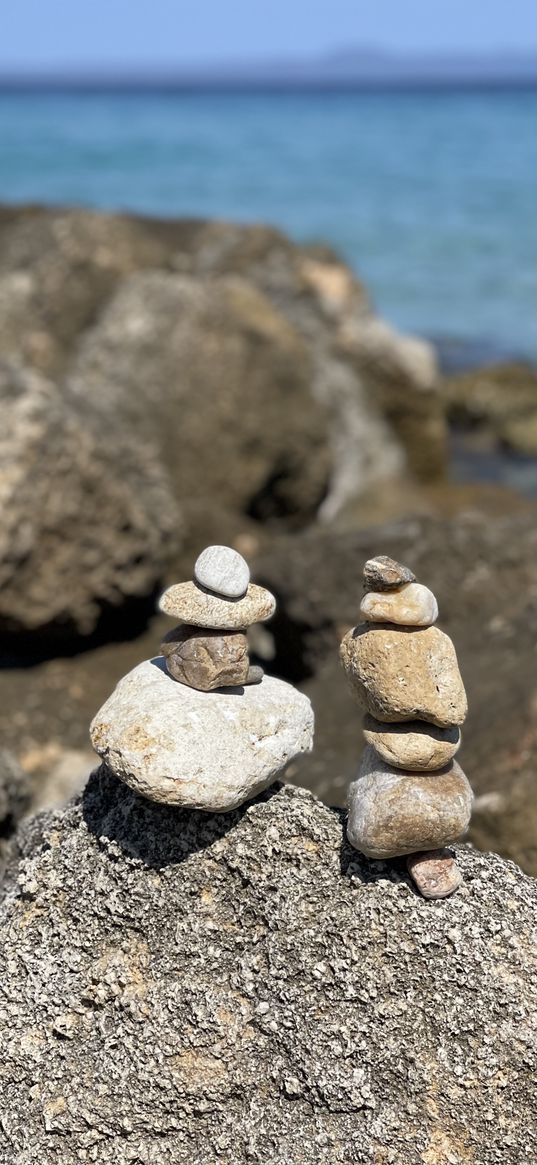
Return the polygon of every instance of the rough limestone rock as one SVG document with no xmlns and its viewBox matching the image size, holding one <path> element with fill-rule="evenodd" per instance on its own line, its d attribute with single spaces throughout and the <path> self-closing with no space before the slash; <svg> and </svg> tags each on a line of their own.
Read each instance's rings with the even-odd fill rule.
<svg viewBox="0 0 537 1165">
<path fill-rule="evenodd" d="M 393 592 L 380 592 L 368 591 L 360 604 L 360 613 L 368 622 L 386 622 L 415 627 L 432 625 L 438 617 L 438 606 L 435 596 L 426 586 L 415 582 L 408 584 Z"/>
<path fill-rule="evenodd" d="M 349 815 L 347 833 L 352 845 L 372 859 L 385 859 L 446 846 L 460 839 L 467 831 L 470 819 L 473 795 L 468 780 L 456 761 L 436 773 L 419 773 L 403 771 L 386 764 L 371 746 L 367 746 L 362 755 L 356 779 L 349 788 Z"/>
<path fill-rule="evenodd" d="M 207 691 L 227 686 L 243 685 L 247 681 L 250 670 L 247 635 L 243 632 L 226 632 L 202 629 L 186 625 L 182 625 L 169 632 L 161 644 L 161 651 L 165 658 L 168 672 L 176 680 L 198 690 Z"/>
<path fill-rule="evenodd" d="M 133 441 L 112 418 L 103 426 L 90 401 L 63 398 L 56 386 L 32 370 L 0 362 L 0 465 L 0 629 L 17 632 L 47 629 L 60 633 L 91 633 L 104 607 L 120 607 L 128 600 L 150 598 L 165 570 L 172 549 L 180 545 L 181 522 L 168 482 L 149 444 Z"/>
<path fill-rule="evenodd" d="M 91 740 L 94 748 L 113 772 L 135 790 L 156 801 L 221 812 L 234 808 L 267 786 L 294 755 L 312 749 L 313 713 L 308 698 L 282 681 L 265 676 L 261 682 L 226 692 L 200 692 L 178 683 L 167 674 L 163 656 L 142 663 L 122 679 L 91 724 Z"/>
<path fill-rule="evenodd" d="M 369 715 L 364 718 L 363 734 L 367 743 L 374 747 L 379 754 L 387 763 L 403 769 L 433 771 L 444 766 L 450 762 L 460 747 L 461 739 L 460 729 L 456 727 L 440 728 L 429 723 L 415 721 L 393 724 L 382 723 Z"/>
<path fill-rule="evenodd" d="M 10 1165 L 202 1165 L 455 1165 L 520 1165 L 537 1157 L 535 1077 L 537 1072 L 535 946 L 537 883 L 497 856 L 456 848 L 465 881 L 456 898 L 428 904 L 412 891 L 402 862 L 374 867 L 345 844 L 342 813 L 330 810 L 299 788 L 272 788 L 257 802 L 223 817 L 181 811 L 140 799 L 103 769 L 93 776 L 81 801 L 30 822 L 19 835 L 0 916 L 0 1021 L 2 1025 L 0 1159 Z"/>
<path fill-rule="evenodd" d="M 381 625 L 362 624 L 347 634 L 341 643 L 341 657 L 352 687 L 370 714 L 380 721 L 393 722 L 421 719 L 443 727 L 463 724 L 467 713 L 467 702 L 453 644 L 447 635 L 434 626 L 417 630 Z"/>
<path fill-rule="evenodd" d="M 251 583 L 244 597 L 236 600 L 226 599 L 206 591 L 193 582 L 183 582 L 170 586 L 159 599 L 160 610 L 173 617 L 204 628 L 237 630 L 244 629 L 256 622 L 266 621 L 274 614 L 276 603 L 274 596 L 267 590 Z"/>
</svg>

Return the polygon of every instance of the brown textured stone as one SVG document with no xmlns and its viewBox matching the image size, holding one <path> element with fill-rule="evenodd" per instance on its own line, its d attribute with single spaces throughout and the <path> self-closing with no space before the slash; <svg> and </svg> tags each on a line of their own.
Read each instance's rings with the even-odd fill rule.
<svg viewBox="0 0 537 1165">
<path fill-rule="evenodd" d="M 271 619 L 277 605 L 274 596 L 263 587 L 250 583 L 243 598 L 233 600 L 222 597 L 204 589 L 194 582 L 184 582 L 170 586 L 159 599 L 160 611 L 198 627 L 220 630 L 243 630 L 253 624 Z"/>
<path fill-rule="evenodd" d="M 472 792 L 466 776 L 456 761 L 436 774 L 420 774 L 401 771 L 386 764 L 370 745 L 363 753 L 356 780 L 351 784 L 349 792 L 349 815 L 347 831 L 350 842 L 358 850 L 373 859 L 387 859 L 420 851 L 435 849 L 451 844 L 464 835 L 470 820 L 472 801 Z"/>
<path fill-rule="evenodd" d="M 243 632 L 207 630 L 185 624 L 174 629 L 165 638 L 161 646 L 161 650 L 166 659 L 167 670 L 173 678 L 190 687 L 203 691 L 208 691 L 223 687 L 243 685 L 247 680 L 250 671 L 247 638 Z"/>
<path fill-rule="evenodd" d="M 462 874 L 451 852 L 445 848 L 433 851 L 429 851 L 413 854 L 407 857 L 406 863 L 409 874 L 422 896 L 428 899 L 435 899 L 446 898 L 458 890 L 463 880 Z"/>
<path fill-rule="evenodd" d="M 413 629 L 384 625 L 361 624 L 347 634 L 342 641 L 340 652 L 342 663 L 352 688 L 368 712 L 382 722 L 422 720 L 444 727 L 463 724 L 467 713 L 467 702 L 454 647 L 449 637 L 436 627 Z"/>
<path fill-rule="evenodd" d="M 461 742 L 461 734 L 458 727 L 441 728 L 425 722 L 418 721 L 390 724 L 383 723 L 368 714 L 364 719 L 364 736 L 367 743 L 374 747 L 381 757 L 389 764 L 397 768 L 422 771 L 434 771 L 442 768 L 451 761 L 458 750 Z"/>
<path fill-rule="evenodd" d="M 368 560 L 365 564 L 363 573 L 365 586 L 367 590 L 388 591 L 396 589 L 407 583 L 414 582 L 416 577 L 410 569 L 388 556 L 382 555 Z"/>
</svg>

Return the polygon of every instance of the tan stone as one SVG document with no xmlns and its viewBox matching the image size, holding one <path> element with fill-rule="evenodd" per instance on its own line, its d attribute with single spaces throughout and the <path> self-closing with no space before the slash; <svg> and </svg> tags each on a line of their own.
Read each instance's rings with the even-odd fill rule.
<svg viewBox="0 0 537 1165">
<path fill-rule="evenodd" d="M 453 894 L 461 886 L 463 879 L 462 874 L 451 852 L 445 849 L 434 850 L 407 856 L 406 864 L 409 874 L 422 896 L 427 899 L 438 899 L 445 898 Z"/>
<path fill-rule="evenodd" d="M 351 784 L 349 792 L 349 814 L 347 832 L 351 845 L 372 859 L 384 859 L 447 846 L 463 836 L 469 825 L 472 802 L 472 791 L 465 775 L 456 761 L 437 773 L 425 775 L 400 771 L 386 764 L 370 745 L 364 751 L 356 780 Z"/>
<path fill-rule="evenodd" d="M 414 771 L 433 771 L 445 767 L 453 758 L 460 746 L 461 734 L 458 727 L 440 728 L 432 724 L 420 721 L 415 721 L 391 724 L 382 723 L 369 714 L 364 717 L 364 736 L 367 743 L 373 746 L 382 759 L 394 767 Z"/>
<path fill-rule="evenodd" d="M 364 597 L 360 606 L 360 613 L 369 622 L 391 623 L 409 626 L 431 626 L 438 617 L 438 605 L 435 597 L 431 590 L 419 583 L 409 583 L 397 590 L 389 592 L 369 591 Z"/>
<path fill-rule="evenodd" d="M 161 650 L 166 659 L 166 666 L 170 675 L 183 684 L 201 691 L 208 691 L 224 687 L 239 686 L 247 681 L 250 669 L 247 638 L 244 632 L 204 630 L 194 626 L 183 625 L 169 632 L 161 646 Z"/>
<path fill-rule="evenodd" d="M 159 607 L 165 613 L 190 624 L 213 629 L 239 630 L 244 629 L 254 623 L 268 620 L 274 613 L 277 604 L 273 595 L 267 590 L 254 584 L 249 584 L 246 594 L 243 598 L 235 600 L 224 598 L 206 591 L 194 582 L 185 582 L 169 587 L 160 598 Z"/>
<path fill-rule="evenodd" d="M 382 722 L 398 722 L 419 719 L 444 727 L 463 724 L 467 713 L 467 702 L 454 647 L 449 637 L 436 627 L 409 630 L 392 626 L 361 624 L 345 636 L 340 647 L 341 660 L 352 688 L 369 713 Z"/>
</svg>

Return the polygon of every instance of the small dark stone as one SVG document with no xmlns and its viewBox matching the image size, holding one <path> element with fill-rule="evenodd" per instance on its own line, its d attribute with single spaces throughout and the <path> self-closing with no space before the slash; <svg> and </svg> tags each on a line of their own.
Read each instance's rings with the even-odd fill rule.
<svg viewBox="0 0 537 1165">
<path fill-rule="evenodd" d="M 387 556 L 379 556 L 368 560 L 365 564 L 363 573 L 364 579 L 364 588 L 368 590 L 385 591 L 394 590 L 408 583 L 415 581 L 416 577 L 410 569 Z"/>
<path fill-rule="evenodd" d="M 168 673 L 176 680 L 198 690 L 208 691 L 224 687 L 239 686 L 247 682 L 250 669 L 246 634 L 242 631 L 211 630 L 187 624 L 183 624 L 170 631 L 161 644 L 161 652 L 165 656 Z"/>
<path fill-rule="evenodd" d="M 248 675 L 245 681 L 243 681 L 247 684 L 255 684 L 259 683 L 263 680 L 264 674 L 264 670 L 261 666 L 257 665 L 252 665 L 249 669 Z"/>
</svg>

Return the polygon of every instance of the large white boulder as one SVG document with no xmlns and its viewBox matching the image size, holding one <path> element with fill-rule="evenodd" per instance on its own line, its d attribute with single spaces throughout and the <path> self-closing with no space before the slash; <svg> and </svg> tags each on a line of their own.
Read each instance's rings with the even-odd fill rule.
<svg viewBox="0 0 537 1165">
<path fill-rule="evenodd" d="M 260 684 L 210 692 L 199 692 L 175 681 L 168 674 L 162 656 L 143 662 L 125 676 L 94 719 L 90 731 L 93 746 L 114 774 L 139 793 L 154 801 L 217 812 L 233 809 L 269 785 L 292 757 L 312 748 L 314 716 L 308 698 L 283 681 L 265 676 Z"/>
</svg>

